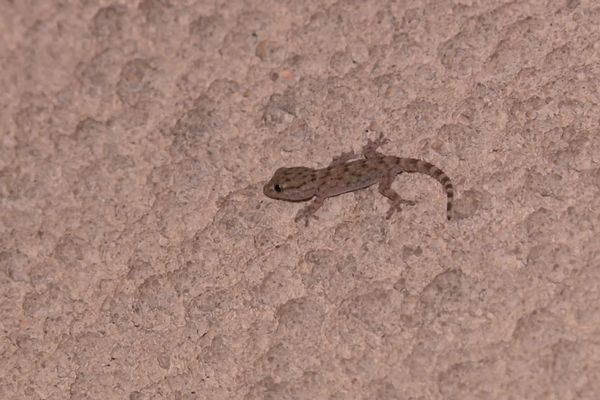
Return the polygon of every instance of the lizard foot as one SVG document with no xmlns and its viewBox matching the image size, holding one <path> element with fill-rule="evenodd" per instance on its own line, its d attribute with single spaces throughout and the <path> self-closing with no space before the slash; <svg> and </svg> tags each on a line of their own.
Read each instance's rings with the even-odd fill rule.
<svg viewBox="0 0 600 400">
<path fill-rule="evenodd" d="M 389 139 L 384 137 L 383 133 L 380 133 L 377 139 L 374 140 L 368 139 L 367 143 L 362 149 L 362 153 L 368 158 L 374 157 L 378 155 L 377 149 L 383 145 L 389 142 Z"/>
<path fill-rule="evenodd" d="M 401 212 L 402 210 L 402 205 L 406 205 L 413 206 L 417 203 L 415 201 L 402 199 L 398 199 L 391 204 L 386 214 L 386 219 L 390 219 L 392 216 L 396 211 Z"/>
<path fill-rule="evenodd" d="M 305 226 L 308 226 L 311 218 L 318 220 L 318 218 L 314 213 L 314 211 L 307 207 L 300 210 L 299 210 L 294 219 L 295 223 L 303 219 L 305 223 Z"/>
</svg>

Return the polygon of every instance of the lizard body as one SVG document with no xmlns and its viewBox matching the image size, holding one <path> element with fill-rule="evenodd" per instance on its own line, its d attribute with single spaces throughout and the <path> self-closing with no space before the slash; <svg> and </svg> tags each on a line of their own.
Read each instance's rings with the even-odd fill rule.
<svg viewBox="0 0 600 400">
<path fill-rule="evenodd" d="M 379 182 L 379 192 L 390 200 L 391 205 L 385 217 L 390 218 L 395 211 L 400 211 L 402 205 L 415 205 L 414 201 L 402 199 L 391 187 L 394 178 L 401 173 L 422 173 L 430 176 L 439 181 L 443 186 L 447 196 L 447 220 L 451 219 L 454 194 L 453 186 L 449 177 L 440 169 L 427 161 L 411 158 L 403 158 L 384 155 L 376 151 L 378 147 L 388 141 L 381 136 L 375 141 L 369 140 L 362 150 L 363 159 L 353 160 L 359 157 L 352 152 L 344 153 L 332 161 L 328 167 L 320 169 L 314 169 L 303 167 L 278 168 L 263 190 L 264 194 L 270 198 L 289 201 L 306 201 L 315 197 L 314 201 L 298 212 L 294 221 L 304 219 L 307 226 L 311 217 L 316 218 L 315 213 L 322 205 L 326 198 L 365 188 Z"/>
</svg>

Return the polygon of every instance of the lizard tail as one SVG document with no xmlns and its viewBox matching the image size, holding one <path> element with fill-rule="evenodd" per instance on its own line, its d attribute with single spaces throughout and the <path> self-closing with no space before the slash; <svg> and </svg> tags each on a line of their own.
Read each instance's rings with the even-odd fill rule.
<svg viewBox="0 0 600 400">
<path fill-rule="evenodd" d="M 447 219 L 451 220 L 454 197 L 454 189 L 450 179 L 441 169 L 430 163 L 422 160 L 409 158 L 402 159 L 402 169 L 406 172 L 416 172 L 425 174 L 432 177 L 442 184 L 447 196 Z"/>
</svg>

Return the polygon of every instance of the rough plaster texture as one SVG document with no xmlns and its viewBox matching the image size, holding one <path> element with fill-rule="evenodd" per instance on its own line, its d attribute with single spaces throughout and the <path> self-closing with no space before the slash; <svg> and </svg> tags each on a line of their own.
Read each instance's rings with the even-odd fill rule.
<svg viewBox="0 0 600 400">
<path fill-rule="evenodd" d="M 0 2 L 0 399 L 596 399 L 600 396 L 600 6 L 595 0 L 465 1 L 167 1 L 22 1 Z M 442 167 L 453 179 L 457 190 L 456 221 L 446 222 L 443 190 L 432 178 L 415 175 L 398 177 L 393 187 L 418 204 L 385 221 L 386 201 L 374 188 L 329 199 L 308 229 L 292 220 L 301 205 L 265 199 L 260 188 L 278 166 L 324 166 L 337 154 L 360 146 L 381 131 L 391 140 L 382 151 L 395 155 L 424 158 Z"/>
</svg>

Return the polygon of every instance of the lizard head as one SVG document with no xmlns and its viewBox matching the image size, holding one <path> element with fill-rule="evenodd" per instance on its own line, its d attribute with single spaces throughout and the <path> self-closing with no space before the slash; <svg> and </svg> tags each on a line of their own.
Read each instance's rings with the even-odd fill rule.
<svg viewBox="0 0 600 400">
<path fill-rule="evenodd" d="M 269 198 L 291 201 L 303 201 L 311 199 L 315 195 L 317 190 L 315 172 L 313 169 L 304 167 L 293 167 L 289 168 L 280 168 L 276 170 L 273 176 L 265 185 L 262 192 Z"/>
</svg>

